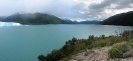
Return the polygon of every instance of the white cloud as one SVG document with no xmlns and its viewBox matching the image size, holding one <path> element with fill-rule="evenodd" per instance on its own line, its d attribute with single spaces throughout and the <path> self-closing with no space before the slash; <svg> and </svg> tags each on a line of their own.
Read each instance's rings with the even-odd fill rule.
<svg viewBox="0 0 133 61">
<path fill-rule="evenodd" d="M 51 14 L 59 17 L 65 18 L 69 18 L 75 20 L 85 20 L 89 19 L 87 20 L 96 19 L 104 19 L 112 15 L 116 15 L 115 14 L 129 11 L 133 11 L 133 0 L 120 0 L 122 1 L 118 0 L 1 0 L 0 3 L 0 14 L 1 12 L 0 16 L 10 15 L 17 12 L 39 12 Z"/>
</svg>

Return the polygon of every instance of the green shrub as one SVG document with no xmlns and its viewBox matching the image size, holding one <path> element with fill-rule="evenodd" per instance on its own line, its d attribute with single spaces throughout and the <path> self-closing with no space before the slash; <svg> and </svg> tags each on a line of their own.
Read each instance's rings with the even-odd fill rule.
<svg viewBox="0 0 133 61">
<path fill-rule="evenodd" d="M 43 55 L 39 55 L 38 58 L 40 60 L 44 60 L 45 58 L 45 56 Z"/>
<path fill-rule="evenodd" d="M 113 48 L 109 50 L 108 53 L 109 57 L 112 58 L 121 58 L 123 55 L 123 53 L 116 48 Z"/>
<path fill-rule="evenodd" d="M 123 58 L 124 56 L 122 55 L 131 49 L 131 46 L 127 43 L 123 42 L 125 43 L 121 43 L 114 45 L 113 46 L 109 51 L 108 49 L 108 56 L 111 58 Z"/>
</svg>

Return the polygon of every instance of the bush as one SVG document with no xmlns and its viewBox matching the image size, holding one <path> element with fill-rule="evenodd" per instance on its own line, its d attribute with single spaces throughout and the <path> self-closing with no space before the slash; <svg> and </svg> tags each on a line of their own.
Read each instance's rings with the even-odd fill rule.
<svg viewBox="0 0 133 61">
<path fill-rule="evenodd" d="M 123 55 L 123 53 L 116 48 L 113 48 L 108 51 L 108 56 L 111 58 L 121 58 Z"/>
<path fill-rule="evenodd" d="M 108 49 L 108 56 L 111 58 L 124 58 L 125 56 L 123 54 L 130 50 L 131 50 L 131 45 L 128 45 L 130 44 L 123 42 L 125 43 L 121 43 L 114 45 L 113 46 L 109 51 Z"/>
<path fill-rule="evenodd" d="M 40 60 L 44 60 L 45 58 L 45 56 L 43 55 L 39 55 L 38 58 Z"/>
</svg>

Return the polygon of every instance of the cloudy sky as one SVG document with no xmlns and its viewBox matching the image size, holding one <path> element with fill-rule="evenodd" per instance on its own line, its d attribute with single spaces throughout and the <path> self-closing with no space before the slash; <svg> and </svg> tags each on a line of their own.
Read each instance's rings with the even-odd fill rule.
<svg viewBox="0 0 133 61">
<path fill-rule="evenodd" d="M 0 16 L 8 16 L 10 15 L 18 12 L 23 13 L 31 13 L 38 12 L 50 14 L 54 15 L 61 18 L 66 18 L 74 20 L 82 21 L 83 20 L 102 20 L 108 18 L 110 16 L 120 13 L 131 11 L 133 11 L 133 0 L 0 0 Z"/>
</svg>

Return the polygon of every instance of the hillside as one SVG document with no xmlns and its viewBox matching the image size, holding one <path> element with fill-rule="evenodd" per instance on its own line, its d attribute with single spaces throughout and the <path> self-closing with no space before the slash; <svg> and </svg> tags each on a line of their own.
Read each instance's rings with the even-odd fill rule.
<svg viewBox="0 0 133 61">
<path fill-rule="evenodd" d="M 4 17 L 0 17 L 0 21 L 6 18 Z"/>
<path fill-rule="evenodd" d="M 39 24 L 65 24 L 67 23 L 63 21 L 59 18 L 52 15 L 45 14 L 41 13 L 32 13 L 34 14 L 29 13 L 23 14 L 18 13 L 11 15 L 1 20 L 3 22 L 16 22 L 22 24 L 28 24 L 29 25 L 36 24 L 34 25 Z"/>
<path fill-rule="evenodd" d="M 0 21 L 5 22 L 16 22 L 22 24 L 29 25 L 33 25 L 48 24 L 97 24 L 101 22 L 102 21 L 95 21 L 97 20 L 90 21 L 88 20 L 79 22 L 77 21 L 73 21 L 69 19 L 61 19 L 55 16 L 47 14 L 41 13 L 32 13 L 34 14 L 28 13 L 23 14 L 17 13 L 14 14 L 7 17 L 0 17 Z"/>
<path fill-rule="evenodd" d="M 51 53 L 49 53 L 45 56 L 43 55 L 39 55 L 38 57 L 39 61 L 120 61 L 124 59 L 124 61 L 129 60 L 133 61 L 132 60 L 133 56 L 133 30 L 131 31 L 125 30 L 124 32 L 119 34 L 119 36 L 117 35 L 113 35 L 106 37 L 104 36 L 106 35 L 101 35 L 98 37 L 93 36 L 95 35 L 91 35 L 87 38 L 89 39 L 81 39 L 73 38 L 70 40 L 66 41 L 65 45 L 61 48 L 60 49 L 51 51 Z"/>
<path fill-rule="evenodd" d="M 129 12 L 123 13 L 112 16 L 102 22 L 101 23 L 101 24 L 106 25 L 116 25 L 129 26 L 133 26 L 133 11 L 131 11 Z"/>
</svg>

